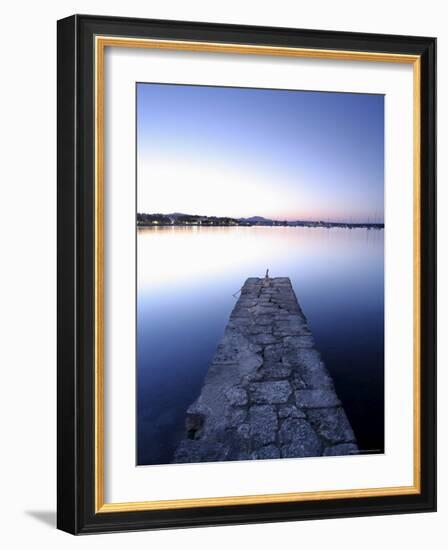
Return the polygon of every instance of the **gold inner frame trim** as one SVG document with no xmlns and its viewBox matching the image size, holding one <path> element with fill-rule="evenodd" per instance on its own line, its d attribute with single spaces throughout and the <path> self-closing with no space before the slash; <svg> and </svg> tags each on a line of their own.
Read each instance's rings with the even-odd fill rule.
<svg viewBox="0 0 448 550">
<path fill-rule="evenodd" d="M 420 376 L 421 366 L 420 362 L 421 266 L 420 165 L 421 148 L 420 139 L 421 109 L 420 89 L 421 85 L 420 57 L 415 55 L 283 47 L 279 47 L 221 43 L 96 36 L 94 45 L 95 65 L 95 257 L 95 299 L 95 351 L 94 355 L 95 403 L 95 459 L 94 464 L 95 490 L 95 513 L 121 512 L 269 503 L 291 502 L 419 494 L 421 489 L 421 432 L 420 415 L 421 399 Z M 407 486 L 319 491 L 169 500 L 113 503 L 106 503 L 104 499 L 104 56 L 106 47 L 142 48 L 153 49 L 293 57 L 318 59 L 404 63 L 413 65 L 413 279 L 414 316 L 413 331 L 414 338 L 413 361 L 413 485 Z"/>
</svg>

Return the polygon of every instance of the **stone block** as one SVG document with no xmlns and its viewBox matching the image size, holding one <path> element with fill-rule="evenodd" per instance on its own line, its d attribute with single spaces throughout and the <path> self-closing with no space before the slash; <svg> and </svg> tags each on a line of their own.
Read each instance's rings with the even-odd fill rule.
<svg viewBox="0 0 448 550">
<path fill-rule="evenodd" d="M 341 404 L 336 394 L 333 390 L 321 389 L 304 389 L 304 390 L 295 390 L 295 398 L 297 407 L 302 408 L 313 408 L 336 407 Z"/>
<path fill-rule="evenodd" d="M 282 443 L 281 451 L 282 457 L 298 457 L 321 456 L 323 445 L 321 440 L 309 422 L 303 419 L 288 418 L 282 422 L 279 434 L 281 445 Z"/>
<path fill-rule="evenodd" d="M 278 419 L 274 407 L 269 405 L 262 405 L 258 406 L 252 406 L 249 410 L 249 422 L 252 440 L 255 447 L 263 446 L 275 442 L 278 429 Z"/>
<path fill-rule="evenodd" d="M 355 437 L 352 429 L 344 411 L 340 406 L 339 408 L 319 409 L 313 410 L 311 409 L 307 411 L 307 416 L 314 428 L 325 438 L 332 443 L 349 442 L 355 442 Z"/>
<path fill-rule="evenodd" d="M 271 404 L 286 403 L 292 393 L 290 382 L 281 380 L 283 381 L 277 381 L 259 382 L 251 384 L 250 389 L 250 396 L 253 403 L 267 403 Z"/>
</svg>

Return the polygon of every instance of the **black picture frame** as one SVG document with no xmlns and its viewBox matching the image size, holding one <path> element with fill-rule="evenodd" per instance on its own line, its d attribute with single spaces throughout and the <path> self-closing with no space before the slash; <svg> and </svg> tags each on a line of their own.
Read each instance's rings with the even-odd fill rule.
<svg viewBox="0 0 448 550">
<path fill-rule="evenodd" d="M 57 527 L 72 534 L 299 520 L 436 511 L 436 155 L 436 38 L 248 26 L 81 15 L 75 15 L 58 21 L 58 128 L 58 272 L 58 385 L 57 416 L 58 420 Z M 219 43 L 412 55 L 420 57 L 420 219 L 421 254 L 420 259 L 421 303 L 420 320 L 420 427 L 420 490 L 418 494 L 375 496 L 320 500 L 152 510 L 117 511 L 97 513 L 95 509 L 95 378 L 94 374 L 95 348 L 94 334 L 95 312 L 95 147 L 94 40 L 97 35 Z"/>
</svg>

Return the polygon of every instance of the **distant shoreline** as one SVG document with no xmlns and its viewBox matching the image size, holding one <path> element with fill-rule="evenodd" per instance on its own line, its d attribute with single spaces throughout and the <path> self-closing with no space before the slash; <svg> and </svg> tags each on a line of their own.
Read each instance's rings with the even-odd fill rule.
<svg viewBox="0 0 448 550">
<path fill-rule="evenodd" d="M 273 220 L 255 216 L 251 218 L 239 218 L 239 219 L 227 217 L 202 216 L 183 214 L 144 214 L 138 213 L 136 222 L 138 227 L 167 227 L 171 226 L 192 227 L 290 227 L 323 228 L 374 229 L 384 229 L 384 223 L 373 223 L 367 222 L 361 223 L 320 221 L 305 221 L 301 220 L 293 221 L 285 221 Z"/>
<path fill-rule="evenodd" d="M 301 228 L 325 228 L 329 229 L 334 228 L 357 229 L 369 229 L 384 230 L 384 224 L 315 224 L 311 223 L 307 224 L 288 224 L 284 225 L 280 224 L 272 225 L 274 224 L 234 224 L 230 225 L 220 224 L 212 225 L 214 224 L 191 224 L 173 223 L 171 224 L 137 223 L 137 228 L 146 228 L 150 227 L 154 228 L 161 227 L 289 227 L 293 228 L 297 227 Z"/>
</svg>

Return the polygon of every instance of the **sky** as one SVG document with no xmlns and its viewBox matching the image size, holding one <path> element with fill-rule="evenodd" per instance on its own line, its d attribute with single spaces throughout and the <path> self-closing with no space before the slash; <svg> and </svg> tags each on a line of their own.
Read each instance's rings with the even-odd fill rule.
<svg viewBox="0 0 448 550">
<path fill-rule="evenodd" d="M 237 217 L 261 216 L 278 220 L 312 220 L 362 222 L 384 222 L 384 95 L 304 91 L 137 83 L 137 211 L 148 213 L 180 213 Z"/>
</svg>

